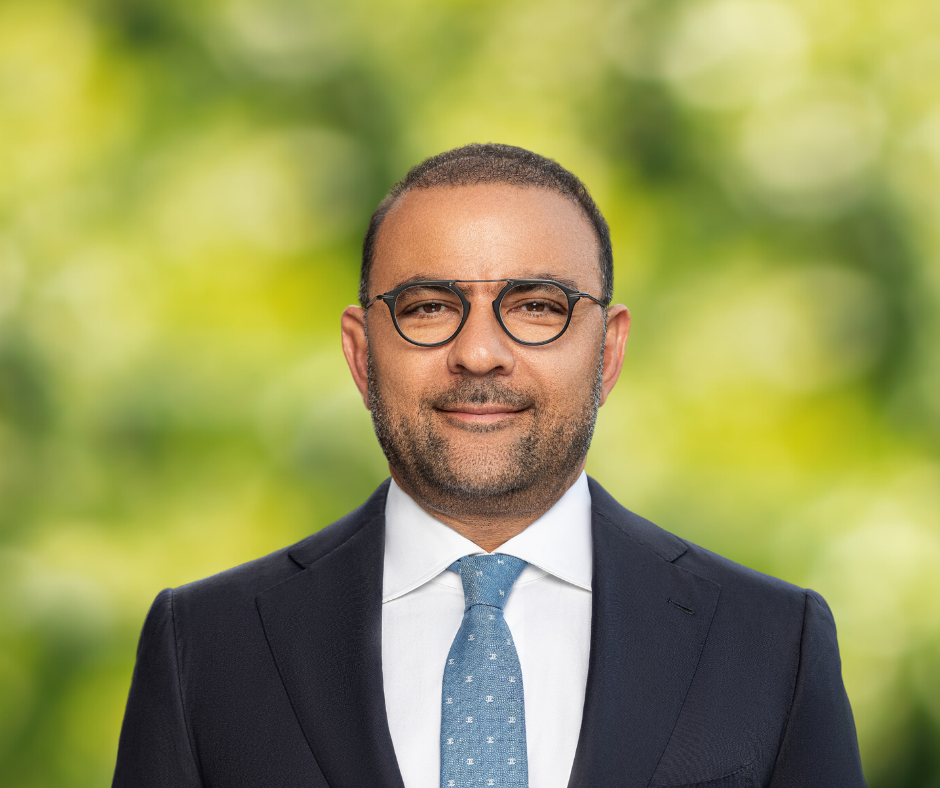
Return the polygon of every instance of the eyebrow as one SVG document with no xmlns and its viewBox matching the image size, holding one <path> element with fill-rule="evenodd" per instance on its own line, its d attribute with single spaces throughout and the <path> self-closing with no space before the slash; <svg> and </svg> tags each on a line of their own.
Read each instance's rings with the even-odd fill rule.
<svg viewBox="0 0 940 788">
<path fill-rule="evenodd" d="M 558 282 L 574 289 L 579 290 L 577 283 L 569 277 L 562 276 L 551 272 L 542 272 L 537 274 L 515 277 L 497 278 L 491 281 L 504 281 L 504 279 L 537 279 L 552 280 Z M 472 280 L 462 280 L 458 278 L 446 278 L 425 273 L 417 273 L 397 282 L 390 290 L 407 284 L 426 281 L 474 281 Z"/>
<path fill-rule="evenodd" d="M 440 277 L 425 273 L 416 273 L 416 274 L 396 282 L 390 290 L 394 289 L 409 283 L 428 281 L 451 281 L 449 280 L 445 280 Z"/>
</svg>

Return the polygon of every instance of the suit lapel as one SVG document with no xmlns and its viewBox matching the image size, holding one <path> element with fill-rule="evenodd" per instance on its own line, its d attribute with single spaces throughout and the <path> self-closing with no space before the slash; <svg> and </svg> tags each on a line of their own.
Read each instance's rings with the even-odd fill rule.
<svg viewBox="0 0 940 788">
<path fill-rule="evenodd" d="M 569 788 L 589 788 L 602 785 L 647 786 L 665 749 L 695 671 L 714 613 L 721 587 L 671 563 L 687 549 L 681 541 L 622 508 L 592 479 L 594 570 L 590 660 L 581 732 Z"/>
<path fill-rule="evenodd" d="M 384 546 L 384 504 L 387 485 L 383 487 L 360 509 L 291 551 L 291 557 L 305 569 L 256 597 L 265 634 L 296 715 L 323 775 L 333 788 L 372 786 L 403 788 L 386 716 L 381 659 L 381 601 Z"/>
</svg>

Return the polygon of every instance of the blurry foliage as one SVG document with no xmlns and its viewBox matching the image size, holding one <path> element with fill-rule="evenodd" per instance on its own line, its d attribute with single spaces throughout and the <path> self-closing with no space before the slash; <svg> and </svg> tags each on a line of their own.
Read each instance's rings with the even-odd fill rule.
<svg viewBox="0 0 940 788">
<path fill-rule="evenodd" d="M 611 222 L 617 263 L 616 294 L 634 310 L 634 329 L 620 386 L 601 413 L 588 469 L 625 503 L 682 536 L 827 596 L 840 627 L 844 669 L 871 788 L 940 787 L 940 396 L 940 229 L 940 6 L 921 0 L 901 4 L 828 0 L 591 0 L 581 2 L 225 0 L 3 0 L 0 4 L 0 688 L 0 771 L 5 786 L 70 788 L 108 783 L 142 617 L 158 589 L 198 578 L 293 542 L 355 507 L 385 476 L 385 466 L 339 352 L 339 312 L 356 298 L 359 246 L 370 212 L 390 185 L 424 156 L 473 140 L 517 143 L 558 159 L 585 179 Z"/>
</svg>

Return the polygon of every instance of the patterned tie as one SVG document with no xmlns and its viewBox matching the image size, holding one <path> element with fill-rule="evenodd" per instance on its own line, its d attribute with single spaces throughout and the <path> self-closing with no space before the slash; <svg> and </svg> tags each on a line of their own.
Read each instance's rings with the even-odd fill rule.
<svg viewBox="0 0 940 788">
<path fill-rule="evenodd" d="M 511 633 L 504 619 L 503 608 L 512 586 L 526 565 L 525 561 L 511 556 L 496 554 L 464 557 L 448 567 L 462 576 L 465 599 L 465 614 L 450 650 L 443 678 L 441 739 L 441 788 L 465 788 L 481 786 L 497 786 L 501 788 L 528 788 L 528 778 L 523 686 L 520 664 Z"/>
</svg>

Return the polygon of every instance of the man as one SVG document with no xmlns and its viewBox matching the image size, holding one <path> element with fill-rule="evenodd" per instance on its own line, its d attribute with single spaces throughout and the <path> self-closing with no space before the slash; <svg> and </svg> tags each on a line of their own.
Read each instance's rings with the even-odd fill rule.
<svg viewBox="0 0 940 788">
<path fill-rule="evenodd" d="M 629 327 L 628 309 L 609 305 L 612 292 L 612 257 L 607 225 L 582 184 L 558 164 L 516 147 L 471 145 L 433 158 L 412 169 L 374 213 L 364 245 L 360 306 L 346 308 L 341 321 L 344 352 L 393 476 L 362 507 L 299 544 L 243 566 L 158 596 L 144 625 L 113 781 L 116 786 L 380 786 L 418 788 L 461 786 L 695 786 L 699 788 L 864 786 L 851 711 L 842 684 L 834 623 L 821 597 L 734 564 L 670 534 L 624 509 L 583 471 L 597 411 L 618 381 Z"/>
</svg>

